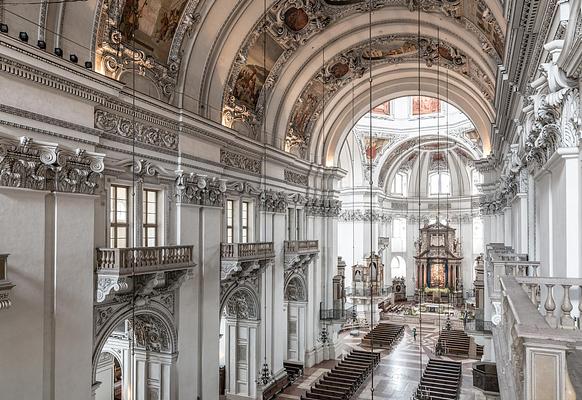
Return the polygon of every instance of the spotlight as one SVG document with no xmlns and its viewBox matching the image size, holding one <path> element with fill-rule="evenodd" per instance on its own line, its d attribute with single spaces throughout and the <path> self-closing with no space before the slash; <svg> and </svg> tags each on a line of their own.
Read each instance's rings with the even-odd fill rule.
<svg viewBox="0 0 582 400">
<path fill-rule="evenodd" d="M 91 61 L 86 61 L 84 64 L 86 69 L 92 70 L 93 69 L 93 65 Z"/>
<path fill-rule="evenodd" d="M 54 49 L 54 54 L 59 57 L 62 57 L 63 55 L 63 51 L 62 49 L 57 47 L 57 48 Z"/>
<path fill-rule="evenodd" d="M 0 23 L 0 32 L 3 33 L 8 33 L 9 31 L 8 25 L 4 23 Z"/>
<path fill-rule="evenodd" d="M 38 40 L 37 44 L 38 48 L 43 50 L 46 49 L 46 42 L 43 40 Z"/>
<path fill-rule="evenodd" d="M 19 39 L 24 42 L 28 42 L 29 37 L 28 36 L 27 32 L 20 32 L 19 35 Z"/>
<path fill-rule="evenodd" d="M 74 63 L 78 63 L 78 57 L 74 54 L 70 54 L 70 61 Z"/>
</svg>

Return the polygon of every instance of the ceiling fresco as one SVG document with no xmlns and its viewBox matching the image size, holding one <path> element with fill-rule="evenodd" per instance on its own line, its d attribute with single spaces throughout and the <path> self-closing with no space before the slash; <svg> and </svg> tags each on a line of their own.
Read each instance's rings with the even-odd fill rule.
<svg viewBox="0 0 582 400">
<path fill-rule="evenodd" d="M 150 78 L 157 87 L 162 97 L 169 99 L 174 92 L 181 63 L 181 48 L 184 38 L 201 17 L 194 12 L 200 0 L 100 0 L 99 22 L 93 45 L 96 55 L 97 69 L 106 75 L 118 80 L 124 72 L 136 68 L 139 74 Z"/>
<path fill-rule="evenodd" d="M 341 19 L 353 14 L 367 12 L 370 4 L 369 0 L 279 0 L 267 12 L 266 19 L 258 22 L 244 41 L 232 66 L 224 89 L 223 100 L 223 124 L 236 129 L 237 121 L 246 126 L 245 133 L 252 137 L 258 137 L 258 127 L 262 121 L 264 96 L 268 97 L 284 66 L 298 48 L 303 45 L 315 35 Z M 496 63 L 501 61 L 504 39 L 500 24 L 496 21 L 484 0 L 374 0 L 372 4 L 373 9 L 380 9 L 386 7 L 407 7 L 411 12 L 419 9 L 428 13 L 440 13 L 479 37 L 482 49 Z M 401 42 L 387 47 L 374 49 L 372 54 L 363 54 L 362 59 L 384 60 L 416 52 L 415 43 Z M 358 66 L 353 67 L 345 63 L 336 63 L 329 72 L 335 79 L 359 75 Z M 310 81 L 304 91 L 312 93 L 298 100 L 304 110 L 316 105 L 319 91 Z M 299 112 L 293 124 L 293 130 L 301 136 L 307 120 L 303 113 Z M 443 48 L 442 58 L 449 57 L 451 62 L 462 62 L 456 55 Z M 263 69 L 263 46 L 265 29 L 267 33 L 266 65 Z M 291 136 L 286 144 L 286 148 L 295 148 L 294 140 Z M 490 99 L 492 93 L 484 89 Z M 432 61 L 424 59 L 429 66 Z"/>
<path fill-rule="evenodd" d="M 305 157 L 305 153 L 311 141 L 313 127 L 322 110 L 323 102 L 323 88 L 325 84 L 326 102 L 341 88 L 354 79 L 363 76 L 372 60 L 372 65 L 389 64 L 397 64 L 417 60 L 419 56 L 428 67 L 433 66 L 438 62 L 440 66 L 460 74 L 470 80 L 477 85 L 487 100 L 492 101 L 494 94 L 494 84 L 480 68 L 468 57 L 450 44 L 427 37 L 421 37 L 419 50 L 416 36 L 389 36 L 373 39 L 371 52 L 367 41 L 357 47 L 334 57 L 307 83 L 295 104 L 292 110 L 288 125 L 285 142 L 285 150 L 301 157 Z M 430 112 L 435 105 L 428 100 L 425 104 L 418 104 L 419 112 Z"/>
</svg>

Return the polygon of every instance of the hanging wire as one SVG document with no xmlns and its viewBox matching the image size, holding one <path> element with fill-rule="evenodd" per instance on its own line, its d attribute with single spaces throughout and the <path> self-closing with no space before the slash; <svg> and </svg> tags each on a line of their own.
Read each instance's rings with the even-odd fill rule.
<svg viewBox="0 0 582 400">
<path fill-rule="evenodd" d="M 88 2 L 88 0 L 50 0 L 43 2 L 43 1 L 21 2 L 23 1 L 13 2 L 4 2 L 3 4 L 4 6 L 9 5 L 17 5 L 21 6 L 30 5 L 40 5 L 47 4 L 49 5 L 54 4 L 75 3 L 79 2 L 80 3 L 84 2 Z"/>
<path fill-rule="evenodd" d="M 442 183 L 441 180 L 441 168 L 439 160 L 441 156 L 440 151 L 440 51 L 437 51 L 437 98 L 438 103 L 437 116 L 437 153 L 436 151 L 437 159 L 437 183 L 438 181 L 437 190 L 437 216 L 436 220 L 437 224 L 437 235 L 440 241 L 440 195 Z M 437 27 L 437 50 L 440 48 L 440 27 Z M 441 330 L 440 321 L 440 304 L 438 316 L 439 324 L 438 330 L 440 335 Z"/>
<path fill-rule="evenodd" d="M 373 138 L 372 133 L 373 126 L 372 117 L 372 86 L 373 80 L 372 57 L 372 0 L 369 0 L 369 64 L 369 140 L 368 149 L 365 149 L 369 159 L 369 176 L 370 198 L 370 276 L 370 331 L 372 331 L 374 326 L 373 289 L 372 263 L 374 263 L 373 238 L 373 224 L 374 220 L 373 213 L 373 157 L 376 151 L 372 151 L 372 142 Z M 371 375 L 371 399 L 374 400 L 374 368 L 372 368 Z M 371 351 L 374 352 L 374 335 L 372 332 L 371 339 Z M 377 265 L 376 268 L 376 274 L 375 279 L 377 279 Z"/>
<path fill-rule="evenodd" d="M 421 162 L 421 119 L 419 113 L 418 118 L 418 177 L 417 181 L 418 189 L 418 230 L 419 256 L 422 242 L 421 233 Z M 422 332 L 422 300 L 424 288 L 423 287 L 424 274 L 423 274 L 417 278 L 420 279 L 419 308 L 419 384 L 422 377 L 422 339 L 423 341 Z M 421 14 L 420 5 L 417 8 L 417 36 L 418 58 L 418 101 L 420 107 L 421 91 Z M 422 273 L 422 263 L 421 268 L 419 272 Z"/>
</svg>

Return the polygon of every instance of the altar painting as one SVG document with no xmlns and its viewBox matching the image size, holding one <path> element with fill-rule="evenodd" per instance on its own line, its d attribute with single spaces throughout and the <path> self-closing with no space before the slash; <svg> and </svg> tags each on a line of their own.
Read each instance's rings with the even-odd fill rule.
<svg viewBox="0 0 582 400">
<path fill-rule="evenodd" d="M 445 265 L 440 263 L 431 265 L 430 288 L 445 288 L 446 279 L 445 274 Z"/>
</svg>

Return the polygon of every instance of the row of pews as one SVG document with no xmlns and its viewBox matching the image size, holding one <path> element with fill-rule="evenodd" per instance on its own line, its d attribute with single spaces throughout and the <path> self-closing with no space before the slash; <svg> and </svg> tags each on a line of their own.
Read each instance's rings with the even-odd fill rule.
<svg viewBox="0 0 582 400">
<path fill-rule="evenodd" d="M 420 383 L 414 396 L 414 399 L 431 400 L 455 400 L 459 398 L 462 375 L 462 366 L 460 362 L 451 361 L 436 359 L 430 359 L 423 373 Z"/>
<path fill-rule="evenodd" d="M 437 353 L 443 354 L 470 357 L 471 338 L 462 330 L 453 330 L 455 329 L 440 331 L 437 348 L 441 350 Z M 475 357 L 480 358 L 483 354 L 483 346 L 476 345 Z"/>
<path fill-rule="evenodd" d="M 352 350 L 349 354 L 344 357 L 332 370 L 324 374 L 310 389 L 306 394 L 301 397 L 302 400 L 342 400 L 349 399 L 358 389 L 379 362 L 381 354 L 377 353 L 358 350 Z"/>
<path fill-rule="evenodd" d="M 365 335 L 360 344 L 363 347 L 372 347 L 372 339 L 373 341 L 373 347 L 376 348 L 388 349 L 392 347 L 398 339 L 399 340 L 403 335 L 405 326 L 391 323 L 380 323 Z"/>
<path fill-rule="evenodd" d="M 398 304 L 380 303 L 379 306 L 382 310 L 384 312 L 399 313 L 404 311 L 406 307 L 404 304 Z"/>
</svg>

